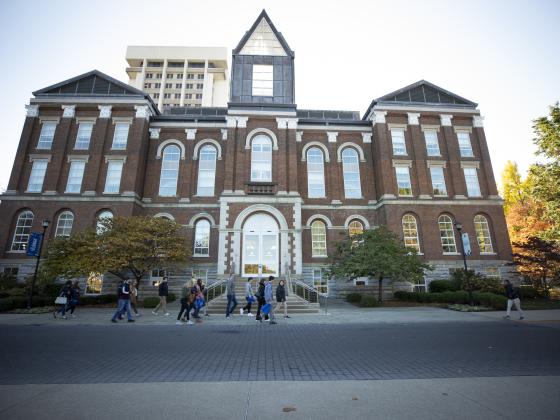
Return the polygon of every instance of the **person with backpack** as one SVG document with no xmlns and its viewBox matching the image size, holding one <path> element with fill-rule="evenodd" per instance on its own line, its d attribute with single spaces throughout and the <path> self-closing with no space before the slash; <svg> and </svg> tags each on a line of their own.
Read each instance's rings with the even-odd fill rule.
<svg viewBox="0 0 560 420">
<path fill-rule="evenodd" d="M 69 280 L 65 282 L 59 293 L 57 300 L 62 301 L 57 309 L 55 304 L 55 309 L 53 313 L 54 318 L 57 318 L 57 314 L 60 313 L 62 314 L 62 319 L 66 319 L 66 311 L 70 301 L 71 297 L 72 282 Z"/>
<path fill-rule="evenodd" d="M 181 290 L 181 297 L 180 301 L 181 307 L 179 313 L 177 317 L 176 325 L 182 325 L 182 321 L 186 320 L 187 324 L 191 325 L 194 323 L 190 319 L 190 315 L 191 305 L 192 299 L 190 298 L 191 294 L 191 285 L 192 281 L 186 281 Z"/>
<path fill-rule="evenodd" d="M 202 283 L 202 279 L 198 278 L 197 280 L 197 284 L 201 292 L 201 296 L 202 302 L 203 304 L 201 309 L 202 309 L 204 316 L 209 316 L 208 312 L 207 311 L 207 291 L 203 282 Z"/>
<path fill-rule="evenodd" d="M 227 303 L 226 310 L 226 318 L 231 318 L 234 311 L 238 304 L 236 299 L 235 292 L 235 274 L 231 273 L 227 281 L 226 286 Z"/>
<path fill-rule="evenodd" d="M 278 285 L 276 289 L 276 299 L 277 303 L 275 308 L 274 309 L 275 311 L 281 307 L 279 306 L 283 306 L 284 319 L 285 318 L 289 318 L 287 310 L 288 310 L 287 305 L 286 295 L 285 282 L 284 280 L 280 280 Z"/>
<path fill-rule="evenodd" d="M 159 284 L 158 287 L 158 295 L 160 300 L 158 304 L 154 309 L 152 313 L 157 316 L 160 308 L 163 310 L 164 316 L 168 316 L 171 314 L 167 310 L 166 302 L 168 295 L 168 277 L 165 276 Z"/>
<path fill-rule="evenodd" d="M 128 320 L 128 322 L 136 322 L 132 318 L 130 302 L 130 280 L 126 279 L 121 285 L 119 288 L 118 303 L 118 307 L 110 321 L 117 324 L 117 319 L 126 312 Z"/>
<path fill-rule="evenodd" d="M 520 299 L 519 289 L 514 287 L 510 281 L 506 279 L 504 285 L 505 294 L 508 298 L 506 316 L 504 316 L 504 319 L 510 319 L 511 308 L 514 304 L 516 309 L 519 313 L 519 320 L 524 320 L 524 313 L 521 308 Z"/>
<path fill-rule="evenodd" d="M 251 307 L 254 300 L 256 300 L 256 299 L 253 292 L 252 285 L 251 281 L 252 283 L 253 278 L 249 277 L 246 284 L 245 285 L 245 296 L 247 303 L 244 307 L 240 309 L 240 314 L 243 315 L 244 311 L 247 310 L 248 312 L 248 317 L 252 317 L 254 316 L 251 312 Z"/>
<path fill-rule="evenodd" d="M 70 298 L 69 303 L 70 314 L 72 318 L 75 318 L 74 312 L 76 308 L 79 303 L 80 291 L 79 282 L 75 281 L 71 288 Z"/>
<path fill-rule="evenodd" d="M 258 321 L 262 322 L 261 310 L 263 305 L 265 304 L 264 294 L 265 288 L 265 282 L 263 278 L 262 277 L 259 281 L 257 291 L 258 292 L 254 295 L 257 299 L 257 308 L 256 321 Z M 266 319 L 268 319 L 268 315 L 266 315 Z"/>
<path fill-rule="evenodd" d="M 137 302 L 138 294 L 137 281 L 132 281 L 130 285 L 131 292 L 130 295 L 130 305 L 136 317 L 141 316 L 137 308 Z"/>
<path fill-rule="evenodd" d="M 265 300 L 267 305 L 271 305 L 269 307 L 269 313 L 268 313 L 271 325 L 276 324 L 275 320 L 273 296 L 273 284 L 274 276 L 269 276 L 268 280 L 265 284 L 264 294 Z"/>
</svg>

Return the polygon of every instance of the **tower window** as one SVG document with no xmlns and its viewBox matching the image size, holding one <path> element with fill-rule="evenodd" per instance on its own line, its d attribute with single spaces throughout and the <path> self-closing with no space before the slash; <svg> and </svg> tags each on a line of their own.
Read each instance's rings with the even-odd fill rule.
<svg viewBox="0 0 560 420">
<path fill-rule="evenodd" d="M 252 96 L 273 96 L 273 65 L 259 65 L 255 64 L 253 67 L 253 73 Z"/>
</svg>

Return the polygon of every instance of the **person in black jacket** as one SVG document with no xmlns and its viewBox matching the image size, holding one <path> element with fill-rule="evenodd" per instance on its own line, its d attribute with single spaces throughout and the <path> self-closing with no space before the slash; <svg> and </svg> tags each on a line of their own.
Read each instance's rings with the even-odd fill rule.
<svg viewBox="0 0 560 420">
<path fill-rule="evenodd" d="M 262 306 L 265 304 L 264 289 L 265 291 L 265 282 L 263 278 L 262 277 L 259 281 L 256 295 L 258 305 L 257 309 L 256 320 L 262 322 L 261 311 Z M 265 315 L 265 319 L 268 319 L 268 315 Z"/>
<path fill-rule="evenodd" d="M 69 302 L 68 309 L 70 310 L 70 314 L 72 318 L 75 318 L 74 312 L 76 308 L 79 303 L 80 291 L 79 282 L 77 281 L 72 285 L 71 292 L 71 296 Z"/>
<path fill-rule="evenodd" d="M 288 315 L 286 296 L 285 282 L 284 280 L 280 280 L 279 284 L 276 289 L 276 299 L 277 303 L 274 309 L 275 313 L 280 307 L 281 306 L 283 306 L 284 318 L 290 318 Z"/>
<path fill-rule="evenodd" d="M 131 312 L 130 299 L 130 280 L 126 278 L 119 286 L 118 295 L 118 306 L 116 311 L 111 319 L 111 322 L 115 323 L 117 322 L 117 318 L 121 319 L 121 316 L 126 312 L 128 318 L 128 322 L 136 322 L 132 318 Z"/>
<path fill-rule="evenodd" d="M 519 320 L 524 320 L 524 314 L 521 308 L 519 290 L 518 288 L 514 288 L 511 282 L 506 279 L 504 285 L 505 294 L 508 298 L 506 316 L 504 316 L 504 319 L 510 319 L 511 308 L 513 304 L 520 315 Z"/>
<path fill-rule="evenodd" d="M 57 314 L 60 313 L 62 314 L 62 318 L 66 320 L 66 311 L 71 299 L 72 294 L 71 296 L 72 283 L 69 279 L 64 285 L 60 291 L 58 296 L 61 297 L 65 297 L 66 299 L 66 303 L 59 305 L 61 306 L 57 309 L 56 307 L 53 313 L 54 318 L 57 318 Z"/>
<path fill-rule="evenodd" d="M 168 278 L 164 276 L 158 287 L 158 293 L 160 301 L 157 306 L 156 306 L 152 312 L 154 315 L 158 315 L 158 311 L 161 307 L 162 308 L 165 316 L 169 316 L 170 314 L 171 313 L 167 312 L 166 302 L 168 294 Z"/>
</svg>

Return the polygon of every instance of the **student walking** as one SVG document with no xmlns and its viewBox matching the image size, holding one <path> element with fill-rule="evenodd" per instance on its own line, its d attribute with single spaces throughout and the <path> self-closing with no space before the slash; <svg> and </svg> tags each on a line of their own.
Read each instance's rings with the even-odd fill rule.
<svg viewBox="0 0 560 420">
<path fill-rule="evenodd" d="M 198 278 L 197 280 L 197 284 L 200 290 L 201 296 L 203 304 L 202 308 L 201 308 L 204 315 L 205 316 L 210 316 L 207 312 L 207 291 L 203 282 L 202 283 L 202 279 Z"/>
<path fill-rule="evenodd" d="M 261 310 L 263 305 L 265 304 L 265 283 L 264 279 L 261 278 L 259 281 L 256 295 L 255 295 L 257 299 L 257 309 L 256 320 L 262 322 Z M 268 315 L 266 315 L 266 319 L 268 319 Z"/>
<path fill-rule="evenodd" d="M 278 285 L 276 289 L 276 299 L 277 303 L 275 309 L 274 307 L 274 311 L 278 310 L 282 305 L 283 307 L 284 318 L 291 318 L 288 316 L 288 312 L 286 296 L 285 282 L 284 280 L 280 280 Z"/>
<path fill-rule="evenodd" d="M 57 314 L 60 313 L 62 314 L 62 319 L 66 319 L 66 311 L 70 301 L 71 297 L 72 282 L 69 279 L 64 285 L 59 292 L 58 297 L 65 302 L 61 303 L 59 308 L 55 308 L 53 314 L 54 318 L 57 318 Z"/>
<path fill-rule="evenodd" d="M 72 318 L 76 317 L 74 314 L 76 308 L 79 303 L 80 291 L 79 282 L 75 281 L 71 289 L 71 296 L 69 302 L 68 309 L 70 310 L 70 314 Z"/>
<path fill-rule="evenodd" d="M 231 273 L 228 279 L 226 286 L 227 301 L 226 312 L 226 318 L 231 318 L 234 311 L 238 304 L 236 299 L 235 292 L 235 274 Z"/>
<path fill-rule="evenodd" d="M 119 288 L 118 302 L 118 306 L 116 311 L 111 319 L 111 322 L 116 323 L 118 318 L 126 312 L 128 320 L 128 322 L 136 322 L 132 317 L 130 303 L 130 280 L 126 279 Z"/>
<path fill-rule="evenodd" d="M 252 282 L 253 278 L 249 277 L 245 286 L 245 296 L 247 303 L 244 307 L 240 309 L 240 313 L 242 316 L 245 310 L 249 311 L 248 312 L 248 317 L 252 317 L 254 316 L 251 312 L 251 308 L 252 304 L 255 299 L 255 298 L 252 287 Z"/>
<path fill-rule="evenodd" d="M 162 281 L 158 287 L 158 294 L 160 301 L 154 309 L 152 313 L 157 316 L 160 308 L 163 310 L 164 316 L 168 316 L 171 315 L 167 311 L 166 303 L 168 295 L 168 277 L 163 277 Z"/>
<path fill-rule="evenodd" d="M 524 320 L 524 313 L 521 308 L 519 290 L 518 288 L 514 288 L 511 282 L 506 279 L 504 285 L 505 293 L 508 299 L 507 303 L 507 307 L 506 316 L 504 316 L 504 319 L 510 319 L 511 308 L 514 304 L 516 309 L 519 313 L 519 320 Z"/>
<path fill-rule="evenodd" d="M 273 284 L 274 276 L 269 276 L 268 280 L 265 284 L 265 288 L 264 293 L 266 304 L 270 304 L 269 316 L 270 320 L 270 324 L 276 324 L 275 319 L 274 309 L 273 294 Z"/>
<path fill-rule="evenodd" d="M 177 317 L 176 325 L 182 325 L 182 321 L 186 319 L 186 323 L 190 325 L 194 323 L 190 319 L 190 314 L 191 306 L 190 302 L 193 300 L 190 298 L 191 294 L 191 281 L 186 281 L 181 290 L 181 297 L 180 301 L 181 307 L 179 313 Z"/>
<path fill-rule="evenodd" d="M 130 304 L 135 316 L 141 316 L 141 315 L 138 311 L 137 306 L 138 290 L 137 285 L 138 285 L 137 281 L 132 281 L 130 284 Z"/>
</svg>

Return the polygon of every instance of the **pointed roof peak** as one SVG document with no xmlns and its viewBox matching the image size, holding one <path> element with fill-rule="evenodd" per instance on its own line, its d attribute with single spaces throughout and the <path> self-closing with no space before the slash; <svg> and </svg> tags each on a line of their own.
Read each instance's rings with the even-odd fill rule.
<svg viewBox="0 0 560 420">
<path fill-rule="evenodd" d="M 439 105 L 455 105 L 472 107 L 476 107 L 477 104 L 467 99 L 438 86 L 426 80 L 422 79 L 421 80 L 378 98 L 374 101 L 381 102 L 418 103 L 434 104 Z"/>
<path fill-rule="evenodd" d="M 293 57 L 294 53 L 290 48 L 281 33 L 276 28 L 264 8 L 261 12 L 250 28 L 245 34 L 237 46 L 233 51 L 233 54 L 248 55 L 260 55 L 283 56 L 288 56 Z"/>
</svg>

